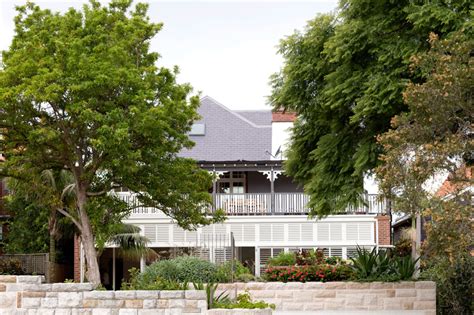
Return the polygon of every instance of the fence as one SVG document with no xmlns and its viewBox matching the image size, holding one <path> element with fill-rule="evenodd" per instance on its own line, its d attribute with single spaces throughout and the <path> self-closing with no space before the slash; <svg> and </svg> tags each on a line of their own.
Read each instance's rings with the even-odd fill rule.
<svg viewBox="0 0 474 315">
<path fill-rule="evenodd" d="M 49 253 L 36 253 L 34 254 L 5 254 L 0 256 L 0 260 L 8 260 L 13 259 L 19 261 L 23 270 L 24 274 L 39 275 L 44 275 L 48 283 L 50 279 L 49 270 Z"/>
</svg>

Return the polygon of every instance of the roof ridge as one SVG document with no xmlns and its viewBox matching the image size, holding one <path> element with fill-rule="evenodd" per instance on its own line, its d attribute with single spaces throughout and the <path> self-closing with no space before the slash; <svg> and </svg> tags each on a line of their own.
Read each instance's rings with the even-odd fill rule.
<svg viewBox="0 0 474 315">
<path fill-rule="evenodd" d="M 221 103 L 211 97 L 207 95 L 200 99 L 201 101 L 207 99 L 224 109 L 230 113 L 243 121 L 244 121 L 250 125 L 255 128 L 270 128 L 272 127 L 271 123 L 270 125 L 258 125 L 244 117 L 238 113 L 237 113 L 233 110 L 227 107 Z"/>
</svg>

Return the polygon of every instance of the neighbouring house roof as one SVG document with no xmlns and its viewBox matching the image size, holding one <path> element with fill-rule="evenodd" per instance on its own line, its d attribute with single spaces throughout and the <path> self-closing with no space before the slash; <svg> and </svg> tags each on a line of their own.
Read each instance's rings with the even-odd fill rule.
<svg viewBox="0 0 474 315">
<path fill-rule="evenodd" d="M 204 135 L 190 135 L 190 139 L 196 144 L 192 149 L 181 151 L 180 156 L 192 158 L 199 161 L 255 161 L 270 160 L 270 155 L 266 152 L 271 152 L 272 144 L 272 117 L 271 110 L 253 111 L 234 111 L 226 107 L 210 97 L 206 96 L 201 99 L 201 105 L 198 111 L 202 118 L 194 124 L 204 124 Z"/>
<path fill-rule="evenodd" d="M 457 190 L 462 190 L 468 188 L 472 188 L 468 182 L 454 182 L 453 179 L 454 176 L 451 173 L 443 183 L 436 193 L 436 196 L 441 197 L 447 197 L 452 194 Z M 459 169 L 459 173 L 460 177 L 468 179 L 472 179 L 473 166 L 466 166 Z"/>
</svg>

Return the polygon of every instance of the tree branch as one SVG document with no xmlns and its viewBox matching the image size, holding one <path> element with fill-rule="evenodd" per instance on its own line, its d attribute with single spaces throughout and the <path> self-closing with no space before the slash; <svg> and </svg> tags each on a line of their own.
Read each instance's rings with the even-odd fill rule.
<svg viewBox="0 0 474 315">
<path fill-rule="evenodd" d="M 78 228 L 82 233 L 83 228 L 81 224 L 69 213 L 68 212 L 61 208 L 57 208 L 56 210 L 71 220 Z"/>
</svg>

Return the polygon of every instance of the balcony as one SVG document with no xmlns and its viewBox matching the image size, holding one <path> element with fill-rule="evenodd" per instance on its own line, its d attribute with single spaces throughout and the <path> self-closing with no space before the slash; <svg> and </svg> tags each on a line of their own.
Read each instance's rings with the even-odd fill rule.
<svg viewBox="0 0 474 315">
<path fill-rule="evenodd" d="M 303 193 L 234 193 L 232 194 L 213 194 L 213 210 L 218 209 L 223 209 L 227 215 L 232 216 L 259 215 L 303 215 L 308 214 L 309 210 L 307 206 L 309 200 L 309 196 Z M 384 214 L 387 210 L 387 204 L 385 200 L 380 200 L 377 194 L 367 194 L 364 198 L 364 204 L 356 207 L 352 206 L 347 208 L 342 214 Z M 144 207 L 140 206 L 136 197 L 129 193 L 117 193 L 118 197 L 127 202 L 134 207 L 131 214 L 131 218 L 148 217 L 154 217 L 162 215 L 160 211 L 154 208 Z"/>
</svg>

